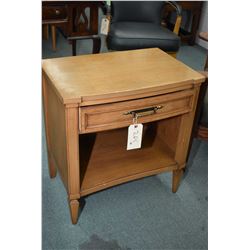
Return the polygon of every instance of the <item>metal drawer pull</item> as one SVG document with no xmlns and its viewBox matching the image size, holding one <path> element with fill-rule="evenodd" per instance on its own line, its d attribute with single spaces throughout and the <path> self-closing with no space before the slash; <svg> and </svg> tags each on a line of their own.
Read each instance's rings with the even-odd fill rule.
<svg viewBox="0 0 250 250">
<path fill-rule="evenodd" d="M 141 117 L 154 114 L 154 112 L 155 114 L 157 110 L 162 108 L 164 106 L 154 106 L 156 107 L 151 107 L 142 109 L 129 111 L 124 113 L 124 115 L 128 115 L 130 114 L 134 117 Z"/>
<path fill-rule="evenodd" d="M 59 15 L 60 14 L 60 10 L 55 9 L 57 10 L 55 10 L 56 15 Z"/>
</svg>

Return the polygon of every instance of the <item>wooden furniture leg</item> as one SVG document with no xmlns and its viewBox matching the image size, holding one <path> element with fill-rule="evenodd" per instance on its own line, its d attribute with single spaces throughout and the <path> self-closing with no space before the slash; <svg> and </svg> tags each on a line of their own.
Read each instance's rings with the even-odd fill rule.
<svg viewBox="0 0 250 250">
<path fill-rule="evenodd" d="M 70 200 L 69 203 L 70 210 L 71 216 L 72 224 L 76 224 L 78 220 L 79 206 L 79 201 L 77 200 Z"/>
<path fill-rule="evenodd" d="M 101 45 L 101 41 L 100 37 L 95 38 L 91 39 L 93 40 L 93 52 L 92 50 L 93 54 L 96 54 L 100 52 Z"/>
<path fill-rule="evenodd" d="M 51 25 L 52 40 L 52 48 L 55 52 L 56 48 L 56 26 L 55 25 Z"/>
<path fill-rule="evenodd" d="M 68 176 L 68 195 L 71 215 L 72 223 L 76 225 L 78 218 L 79 203 L 77 199 L 81 198 L 80 197 L 80 184 L 79 149 L 79 141 L 78 126 L 79 122 L 78 120 L 79 116 L 78 105 L 71 105 L 69 104 L 66 108 L 65 112 L 66 116 L 66 140 L 67 154 Z"/>
<path fill-rule="evenodd" d="M 77 40 L 71 40 L 72 48 L 72 55 L 75 56 L 76 56 L 76 44 Z"/>
<path fill-rule="evenodd" d="M 57 170 L 55 164 L 52 159 L 50 155 L 48 154 L 49 169 L 49 172 L 50 178 L 55 178 L 57 173 Z"/>
<path fill-rule="evenodd" d="M 181 169 L 177 170 L 174 170 L 172 174 L 172 192 L 175 193 L 177 192 L 181 179 L 181 178 L 183 174 L 183 170 Z"/>
<path fill-rule="evenodd" d="M 49 28 L 48 24 L 43 24 L 42 27 L 42 34 L 44 39 L 47 40 L 48 40 L 49 36 Z"/>
</svg>

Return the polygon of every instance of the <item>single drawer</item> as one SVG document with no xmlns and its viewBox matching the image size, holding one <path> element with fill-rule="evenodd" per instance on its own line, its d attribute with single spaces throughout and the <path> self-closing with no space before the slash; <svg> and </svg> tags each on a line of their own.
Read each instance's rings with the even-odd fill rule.
<svg viewBox="0 0 250 250">
<path fill-rule="evenodd" d="M 138 116 L 137 121 L 139 123 L 145 123 L 167 118 L 189 112 L 193 110 L 194 90 L 187 90 L 168 94 L 151 97 L 133 100 L 114 103 L 89 106 L 79 108 L 79 119 L 80 133 L 86 133 L 95 132 L 118 128 L 124 127 L 128 126 L 133 123 L 133 118 L 135 115 Z"/>
<path fill-rule="evenodd" d="M 67 12 L 66 7 L 62 6 L 43 6 L 42 9 L 42 20 L 52 20 L 63 19 L 67 18 Z"/>
</svg>

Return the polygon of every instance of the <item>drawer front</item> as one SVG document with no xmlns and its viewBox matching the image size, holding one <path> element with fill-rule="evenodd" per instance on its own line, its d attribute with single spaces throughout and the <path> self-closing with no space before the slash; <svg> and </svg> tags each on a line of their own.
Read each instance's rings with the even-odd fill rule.
<svg viewBox="0 0 250 250">
<path fill-rule="evenodd" d="M 52 20 L 63 19 L 67 18 L 67 12 L 66 7 L 62 6 L 43 6 L 42 9 L 42 19 L 45 20 Z"/>
<path fill-rule="evenodd" d="M 88 106 L 86 107 L 80 107 L 79 114 L 79 119 L 80 133 L 89 133 L 124 127 L 128 126 L 133 123 L 133 111 L 139 112 L 138 123 L 145 123 L 154 121 L 182 114 L 189 112 L 193 109 L 194 91 L 192 90 L 187 90 L 174 93 L 157 96 L 153 97 L 145 98 L 129 101 L 120 102 L 108 104 Z"/>
</svg>

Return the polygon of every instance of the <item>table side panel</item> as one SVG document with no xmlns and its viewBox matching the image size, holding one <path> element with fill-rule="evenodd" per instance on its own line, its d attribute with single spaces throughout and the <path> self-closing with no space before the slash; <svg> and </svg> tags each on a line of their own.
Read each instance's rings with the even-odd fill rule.
<svg viewBox="0 0 250 250">
<path fill-rule="evenodd" d="M 44 104 L 44 108 L 46 124 L 46 132 L 48 140 L 47 139 L 48 154 L 51 155 L 55 162 L 61 176 L 63 182 L 67 190 L 68 187 L 68 181 L 67 158 L 66 135 L 65 113 L 65 109 L 64 105 L 60 100 L 57 95 L 54 91 L 49 79 L 43 73 L 44 95 L 43 93 Z"/>
</svg>

